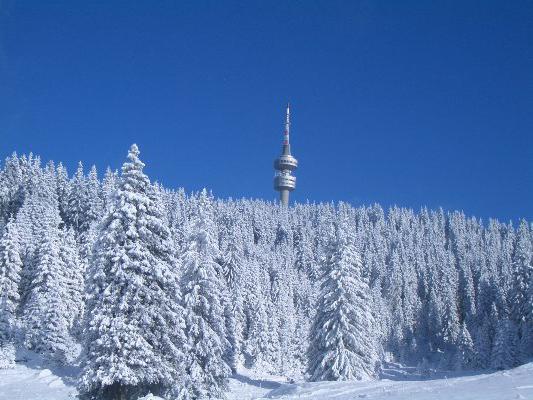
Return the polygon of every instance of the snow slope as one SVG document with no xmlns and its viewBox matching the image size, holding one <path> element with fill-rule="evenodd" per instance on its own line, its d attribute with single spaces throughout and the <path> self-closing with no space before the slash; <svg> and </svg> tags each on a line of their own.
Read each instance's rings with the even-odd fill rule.
<svg viewBox="0 0 533 400">
<path fill-rule="evenodd" d="M 230 379 L 231 392 L 227 396 L 229 400 L 246 400 L 275 399 L 294 400 L 298 399 L 313 400 L 355 400 L 359 399 L 378 400 L 496 400 L 533 399 L 533 362 L 514 369 L 487 374 L 467 375 L 448 379 L 444 378 L 428 380 L 400 380 L 384 379 L 379 381 L 359 382 L 328 382 L 287 384 L 285 378 L 267 375 L 259 375 L 244 369 Z M 19 362 L 13 370 L 0 370 L 0 400 L 67 400 L 76 398 L 74 382 L 75 370 L 54 368 L 37 357 L 31 356 L 24 362 Z"/>
<path fill-rule="evenodd" d="M 32 352 L 22 351 L 17 351 L 17 363 L 14 369 L 0 370 L 0 400 L 63 400 L 76 398 L 77 392 L 74 386 L 76 370 L 72 368 L 59 368 L 55 367 L 48 362 Z"/>
<path fill-rule="evenodd" d="M 268 393 L 266 397 L 274 399 L 301 399 L 314 400 L 323 399 L 350 400 L 354 399 L 391 400 L 420 400 L 424 399 L 441 400 L 488 400 L 533 399 L 533 362 L 508 371 L 485 374 L 466 376 L 449 379 L 437 379 L 425 381 L 399 381 L 383 380 L 375 382 L 327 382 L 284 385 Z"/>
<path fill-rule="evenodd" d="M 356 382 L 334 382 L 300 383 L 292 384 L 282 383 L 281 379 L 271 378 L 259 379 L 243 375 L 244 371 L 235 378 L 231 379 L 231 388 L 230 399 L 238 400 L 259 399 L 275 399 L 294 400 L 298 399 L 315 400 L 353 400 L 357 399 L 380 400 L 490 400 L 533 399 L 533 362 L 511 370 L 475 375 L 466 375 L 449 379 L 445 378 L 428 380 L 397 380 L 383 379 L 378 381 Z"/>
</svg>

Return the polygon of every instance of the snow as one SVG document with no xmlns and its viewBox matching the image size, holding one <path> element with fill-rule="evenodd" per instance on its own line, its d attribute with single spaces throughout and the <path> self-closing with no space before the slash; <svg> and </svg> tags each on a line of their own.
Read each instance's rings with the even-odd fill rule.
<svg viewBox="0 0 533 400">
<path fill-rule="evenodd" d="M 292 384 L 284 383 L 282 378 L 267 376 L 262 378 L 246 375 L 246 370 L 241 370 L 238 375 L 230 380 L 230 386 L 232 391 L 227 397 L 232 400 L 246 400 L 273 399 L 294 400 L 298 399 L 315 400 L 353 400 L 357 399 L 380 400 L 490 400 L 533 399 L 533 362 L 510 370 L 484 374 L 466 375 L 448 379 L 444 377 L 430 380 L 396 380 L 384 379 L 376 381 L 327 382 L 299 383 Z"/>
<path fill-rule="evenodd" d="M 56 367 L 31 352 L 19 351 L 17 354 L 17 362 L 14 368 L 10 369 L 0 370 L 0 400 L 64 400 L 76 398 L 77 392 L 75 388 L 75 376 L 77 372 L 75 368 Z"/>
<path fill-rule="evenodd" d="M 260 400 L 271 399 L 294 400 L 298 399 L 315 400 L 355 400 L 359 399 L 376 400 L 495 400 L 533 399 L 533 361 L 514 369 L 482 374 L 467 374 L 451 378 L 439 377 L 438 379 L 422 380 L 414 374 L 408 375 L 397 374 L 397 379 L 384 379 L 376 381 L 326 382 L 308 382 L 288 383 L 287 378 L 255 372 L 242 368 L 230 379 L 230 390 L 227 394 L 228 400 Z M 71 400 L 76 398 L 75 379 L 78 370 L 71 368 L 57 368 L 30 352 L 17 355 L 17 363 L 14 369 L 0 370 L 0 400 Z M 163 400 L 149 394 L 141 400 Z"/>
<path fill-rule="evenodd" d="M 228 394 L 228 399 L 243 400 L 250 400 L 263 398 L 271 392 L 277 389 L 287 382 L 287 378 L 263 373 L 258 373 L 241 367 L 237 369 L 237 372 L 229 381 L 230 392 Z"/>
</svg>

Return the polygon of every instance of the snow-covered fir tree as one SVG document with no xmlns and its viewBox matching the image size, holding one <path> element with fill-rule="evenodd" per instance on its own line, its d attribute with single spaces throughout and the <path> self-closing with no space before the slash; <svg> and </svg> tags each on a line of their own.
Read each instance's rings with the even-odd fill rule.
<svg viewBox="0 0 533 400">
<path fill-rule="evenodd" d="M 67 350 L 70 344 L 69 325 L 69 313 L 67 299 L 67 276 L 66 265 L 60 257 L 61 239 L 59 224 L 59 210 L 50 208 L 49 213 L 50 225 L 42 232 L 41 239 L 36 251 L 35 262 L 26 303 L 23 313 L 25 328 L 25 343 L 28 347 L 62 362 L 66 362 Z"/>
<path fill-rule="evenodd" d="M 472 367 L 474 360 L 474 345 L 465 323 L 463 321 L 458 337 L 457 349 L 452 367 L 456 370 L 468 369 Z"/>
<path fill-rule="evenodd" d="M 181 284 L 184 302 L 186 330 L 188 334 L 187 342 L 189 350 L 186 361 L 186 372 L 190 379 L 190 393 L 195 398 L 213 398 L 222 397 L 224 392 L 227 388 L 227 378 L 230 374 L 231 370 L 224 356 L 228 351 L 230 344 L 227 339 L 225 330 L 222 275 L 218 269 L 216 261 L 219 255 L 216 241 L 212 201 L 204 188 L 197 200 L 197 211 L 189 229 L 187 249 L 183 257 L 183 263 L 184 273 L 181 279 Z"/>
<path fill-rule="evenodd" d="M 533 277 L 533 249 L 530 230 L 526 221 L 522 220 L 516 234 L 516 244 L 514 252 L 512 256 L 512 280 L 510 297 L 511 301 L 511 318 L 517 328 L 517 337 L 522 361 L 526 360 L 528 356 L 533 355 L 533 336 L 532 303 L 531 294 L 532 290 L 530 287 Z"/>
<path fill-rule="evenodd" d="M 6 227 L 3 235 L 0 241 L 0 368 L 5 367 L 13 366 L 15 353 L 14 349 L 17 312 L 20 300 L 19 291 L 22 263 L 20 256 L 19 240 L 17 230 L 17 226 L 11 217 Z"/>
<path fill-rule="evenodd" d="M 329 250 L 324 267 L 324 279 L 318 300 L 317 310 L 310 337 L 309 364 L 309 373 L 312 380 L 340 380 L 365 379 L 375 376 L 377 359 L 376 349 L 372 335 L 373 319 L 368 307 L 369 288 L 362 275 L 362 264 L 354 244 L 354 239 L 348 230 L 347 224 L 343 220 L 337 230 L 337 235 Z"/>
<path fill-rule="evenodd" d="M 71 228 L 67 229 L 61 229 L 60 236 L 61 245 L 59 251 L 60 261 L 65 269 L 65 278 L 66 291 L 64 300 L 67 308 L 67 319 L 70 330 L 74 327 L 78 328 L 83 314 L 84 304 L 85 274 L 85 264 L 80 260 L 78 248 L 75 238 L 74 230 Z"/>
<path fill-rule="evenodd" d="M 101 223 L 88 274 L 88 295 L 84 332 L 85 360 L 79 386 L 82 396 L 93 399 L 129 399 L 147 392 L 165 393 L 183 385 L 183 374 L 181 370 L 185 357 L 184 351 L 183 312 L 180 303 L 178 281 L 173 269 L 175 265 L 168 226 L 163 216 L 161 205 L 152 195 L 153 189 L 148 178 L 143 172 L 144 165 L 139 158 L 139 149 L 133 144 L 128 154 L 128 160 L 123 166 L 119 184 L 106 215 Z"/>
<path fill-rule="evenodd" d="M 67 225 L 75 228 L 77 232 L 85 232 L 89 226 L 89 212 L 90 206 L 88 190 L 86 178 L 84 174 L 84 169 L 83 164 L 79 161 L 78 167 L 70 188 L 68 200 Z"/>
<path fill-rule="evenodd" d="M 228 286 L 232 290 L 236 289 L 237 284 L 238 274 L 242 270 L 241 266 L 242 262 L 241 257 L 242 251 L 239 247 L 239 244 L 236 237 L 234 235 L 229 242 L 225 253 L 222 259 L 222 268 L 223 274 Z"/>
<path fill-rule="evenodd" d="M 503 369 L 510 368 L 516 365 L 517 337 L 515 325 L 509 319 L 505 318 L 499 321 L 497 327 L 492 350 L 491 359 L 491 367 L 497 369 Z"/>
</svg>

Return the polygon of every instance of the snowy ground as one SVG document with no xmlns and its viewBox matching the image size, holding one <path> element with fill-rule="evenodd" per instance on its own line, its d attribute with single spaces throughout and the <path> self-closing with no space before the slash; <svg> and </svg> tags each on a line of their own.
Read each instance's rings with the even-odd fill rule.
<svg viewBox="0 0 533 400">
<path fill-rule="evenodd" d="M 72 369 L 55 367 L 38 356 L 30 352 L 19 352 L 17 355 L 17 363 L 14 369 L 0 370 L 0 400 L 59 400 L 72 399 L 76 398 L 75 380 L 74 376 L 76 371 Z"/>
<path fill-rule="evenodd" d="M 389 370 L 389 378 L 373 382 L 329 382 L 288 384 L 285 378 L 266 375 L 258 375 L 243 369 L 230 380 L 231 391 L 228 395 L 228 400 L 277 399 L 293 400 L 297 399 L 316 400 L 354 400 L 358 399 L 379 400 L 488 400 L 533 399 L 533 362 L 511 370 L 485 374 L 466 375 L 453 378 L 440 377 L 439 379 L 421 380 L 414 375 L 404 374 L 399 368 L 396 374 Z M 75 370 L 53 368 L 39 358 L 31 355 L 22 356 L 28 360 L 17 364 L 16 368 L 9 370 L 0 370 L 0 400 L 65 400 L 75 398 L 74 378 Z M 408 380 L 410 376 L 415 380 Z"/>
<path fill-rule="evenodd" d="M 413 380 L 407 380 L 410 376 L 399 373 L 395 374 L 397 380 L 388 379 L 366 382 L 329 382 L 288 384 L 282 382 L 281 378 L 267 377 L 263 379 L 253 378 L 242 374 L 231 380 L 231 386 L 232 392 L 228 398 L 236 400 L 261 399 L 277 399 L 294 400 L 298 399 L 315 400 L 354 400 L 358 399 L 377 400 L 498 400 L 524 399 L 533 400 L 533 362 L 511 370 L 503 371 L 487 374 L 479 374 L 465 375 L 453 378 L 447 378 L 443 376 L 438 379 L 420 380 L 415 375 Z"/>
</svg>

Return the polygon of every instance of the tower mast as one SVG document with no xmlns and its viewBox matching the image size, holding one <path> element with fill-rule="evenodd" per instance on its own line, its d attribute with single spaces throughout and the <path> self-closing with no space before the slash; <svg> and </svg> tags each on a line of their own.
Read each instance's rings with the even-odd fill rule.
<svg viewBox="0 0 533 400">
<path fill-rule="evenodd" d="M 274 162 L 274 166 L 276 173 L 274 180 L 274 189 L 280 192 L 280 202 L 282 206 L 287 207 L 289 202 L 289 193 L 295 189 L 296 183 L 296 178 L 291 173 L 298 167 L 298 161 L 291 155 L 290 148 L 290 105 L 287 104 L 285 125 L 283 141 L 282 153 Z"/>
</svg>

